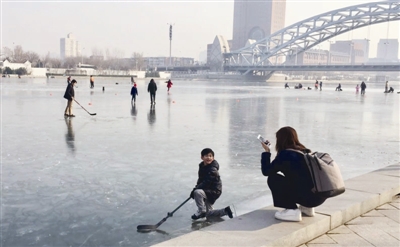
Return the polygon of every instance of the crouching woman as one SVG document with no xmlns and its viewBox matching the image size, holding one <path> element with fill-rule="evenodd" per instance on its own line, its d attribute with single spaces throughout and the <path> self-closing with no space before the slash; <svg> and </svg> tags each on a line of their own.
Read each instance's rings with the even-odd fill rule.
<svg viewBox="0 0 400 247">
<path fill-rule="evenodd" d="M 307 216 L 314 217 L 314 207 L 321 205 L 326 199 L 315 195 L 311 190 L 313 186 L 312 180 L 303 155 L 295 151 L 289 149 L 299 150 L 303 152 L 312 152 L 300 143 L 296 131 L 291 127 L 282 127 L 276 134 L 276 143 L 275 148 L 277 152 L 275 159 L 271 162 L 271 155 L 269 146 L 265 143 L 260 143 L 265 151 L 261 156 L 261 168 L 263 176 L 268 176 L 268 184 L 272 194 L 274 205 L 276 207 L 284 208 L 284 210 L 275 213 L 275 218 L 284 221 L 293 221 L 298 222 L 302 220 L 302 213 Z"/>
</svg>

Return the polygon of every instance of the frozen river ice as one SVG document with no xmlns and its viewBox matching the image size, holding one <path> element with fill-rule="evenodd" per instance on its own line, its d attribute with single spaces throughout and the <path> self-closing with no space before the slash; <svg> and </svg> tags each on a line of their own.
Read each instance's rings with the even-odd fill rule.
<svg viewBox="0 0 400 247">
<path fill-rule="evenodd" d="M 196 182 L 200 151 L 206 147 L 212 148 L 220 165 L 220 172 L 223 183 L 223 192 L 215 207 L 233 206 L 237 215 L 272 204 L 266 177 L 262 176 L 260 169 L 261 146 L 256 138 L 259 133 L 274 144 L 275 132 L 282 126 L 292 126 L 297 130 L 302 143 L 313 150 L 329 152 L 341 167 L 344 178 L 348 179 L 399 161 L 399 94 L 383 94 L 384 84 L 367 83 L 366 95 L 355 94 L 355 84 L 342 82 L 343 92 L 335 92 L 336 84 L 324 83 L 323 90 L 285 90 L 282 83 L 199 81 L 175 81 L 169 95 L 164 80 L 157 80 L 158 88 L 155 108 L 151 109 L 147 86 L 148 80 L 137 80 L 139 94 L 135 108 L 131 106 L 129 78 L 95 78 L 95 88 L 91 91 L 88 78 L 77 78 L 76 100 L 89 111 L 98 114 L 92 117 L 75 103 L 73 107 L 76 118 L 64 118 L 66 77 L 53 79 L 39 78 L 2 78 L 1 85 L 1 159 L 1 246 L 148 246 L 197 229 L 200 225 L 192 224 L 190 217 L 196 210 L 194 200 L 190 201 L 158 228 L 162 231 L 140 234 L 135 228 L 140 224 L 155 224 L 185 200 Z M 400 83 L 391 83 L 397 93 Z M 302 84 L 313 87 L 313 82 Z"/>
</svg>

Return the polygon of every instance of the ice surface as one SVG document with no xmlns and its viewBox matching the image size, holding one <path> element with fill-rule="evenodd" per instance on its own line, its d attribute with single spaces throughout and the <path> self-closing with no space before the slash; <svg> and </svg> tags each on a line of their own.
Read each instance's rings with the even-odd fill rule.
<svg viewBox="0 0 400 247">
<path fill-rule="evenodd" d="M 63 116 L 66 102 L 63 96 L 67 83 L 65 77 L 51 79 L 41 78 L 2 78 L 1 85 L 2 130 L 1 193 L 1 246 L 147 246 L 198 229 L 198 224 L 192 224 L 190 216 L 197 209 L 192 199 L 158 228 L 162 231 L 138 234 L 136 227 L 141 224 L 156 224 L 186 199 L 196 182 L 200 151 L 206 147 L 212 148 L 220 165 L 220 171 L 223 183 L 223 194 L 215 205 L 216 209 L 230 205 L 240 214 L 272 204 L 266 177 L 262 176 L 260 168 L 261 146 L 256 136 L 260 134 L 274 144 L 276 131 L 281 127 L 289 125 L 297 130 L 302 143 L 313 150 L 329 152 L 341 167 L 344 178 L 350 178 L 392 164 L 399 161 L 399 94 L 383 94 L 384 83 L 367 83 L 366 95 L 355 94 L 355 84 L 341 81 L 343 92 L 333 91 L 338 83 L 324 83 L 323 91 L 284 89 L 284 83 L 257 83 L 209 81 L 174 81 L 169 95 L 164 80 L 157 80 L 158 88 L 155 108 L 151 108 L 147 86 L 148 80 L 137 80 L 139 94 L 135 108 L 130 105 L 130 78 L 95 78 L 95 88 L 91 91 L 88 78 L 77 78 L 76 100 L 90 112 L 98 114 L 92 117 L 76 104 L 72 105 L 76 118 L 66 120 Z M 397 91 L 400 84 L 390 83 Z M 302 85 L 313 87 L 313 81 Z"/>
</svg>

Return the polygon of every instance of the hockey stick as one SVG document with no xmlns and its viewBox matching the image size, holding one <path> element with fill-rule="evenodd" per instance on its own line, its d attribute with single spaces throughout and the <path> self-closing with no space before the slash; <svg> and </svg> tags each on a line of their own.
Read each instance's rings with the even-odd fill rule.
<svg viewBox="0 0 400 247">
<path fill-rule="evenodd" d="M 166 218 L 172 217 L 174 213 L 188 201 L 192 198 L 190 197 L 187 199 L 173 211 L 172 212 L 168 212 L 167 216 L 160 221 L 160 222 L 155 225 L 138 225 L 137 228 L 138 231 L 150 231 L 155 230 L 163 223 L 168 219 Z"/>
<path fill-rule="evenodd" d="M 74 98 L 74 101 L 80 106 L 89 114 L 92 116 L 96 115 L 96 113 L 91 113 L 84 108 L 80 103 L 79 105 L 79 101 L 78 103 Z"/>
</svg>

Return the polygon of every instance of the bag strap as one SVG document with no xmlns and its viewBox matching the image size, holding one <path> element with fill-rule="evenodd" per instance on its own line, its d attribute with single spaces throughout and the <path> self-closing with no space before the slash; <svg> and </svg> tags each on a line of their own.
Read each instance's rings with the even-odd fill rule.
<svg viewBox="0 0 400 247">
<path fill-rule="evenodd" d="M 292 151 L 303 154 L 304 156 L 305 154 L 305 153 L 299 150 L 293 149 L 284 149 L 287 150 Z"/>
</svg>

